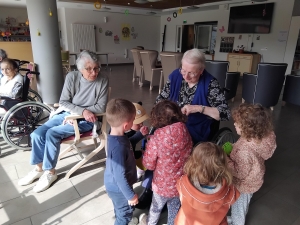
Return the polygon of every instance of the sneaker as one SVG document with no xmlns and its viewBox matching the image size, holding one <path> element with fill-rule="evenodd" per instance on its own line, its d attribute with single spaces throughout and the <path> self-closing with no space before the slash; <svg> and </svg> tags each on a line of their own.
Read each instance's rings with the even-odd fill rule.
<svg viewBox="0 0 300 225">
<path fill-rule="evenodd" d="M 23 186 L 31 184 L 33 181 L 39 178 L 43 175 L 44 171 L 39 172 L 34 169 L 32 171 L 28 173 L 25 177 L 21 178 L 18 182 L 18 185 Z"/>
<path fill-rule="evenodd" d="M 147 220 L 148 216 L 144 213 L 140 215 L 139 218 L 139 224 L 137 225 L 147 225 Z"/>
<path fill-rule="evenodd" d="M 129 225 L 138 225 L 138 218 L 135 217 L 134 216 L 128 224 Z"/>
<path fill-rule="evenodd" d="M 50 186 L 57 178 L 57 173 L 53 174 L 50 173 L 50 171 L 46 171 L 40 178 L 37 183 L 36 185 L 33 189 L 33 191 L 37 193 L 40 192 L 44 191 L 45 190 L 50 187 Z"/>
</svg>

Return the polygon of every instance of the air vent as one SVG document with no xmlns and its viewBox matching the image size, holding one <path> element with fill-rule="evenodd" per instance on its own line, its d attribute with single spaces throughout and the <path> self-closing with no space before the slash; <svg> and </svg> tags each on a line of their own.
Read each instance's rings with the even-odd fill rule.
<svg viewBox="0 0 300 225">
<path fill-rule="evenodd" d="M 146 13 L 146 14 L 150 15 L 154 15 L 158 13 L 151 11 Z"/>
<path fill-rule="evenodd" d="M 189 9 L 194 10 L 200 8 L 198 6 L 192 5 L 193 6 L 188 6 L 187 9 Z"/>
</svg>

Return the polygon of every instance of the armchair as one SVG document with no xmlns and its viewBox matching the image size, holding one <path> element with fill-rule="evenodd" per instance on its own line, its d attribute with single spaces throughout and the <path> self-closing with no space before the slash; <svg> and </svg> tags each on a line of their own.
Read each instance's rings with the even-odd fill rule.
<svg viewBox="0 0 300 225">
<path fill-rule="evenodd" d="M 162 68 L 156 68 L 156 64 L 158 53 L 157 51 L 152 50 L 148 50 L 146 51 L 142 51 L 140 52 L 143 66 L 143 74 L 141 77 L 140 82 L 140 86 L 142 87 L 145 80 L 150 82 L 150 90 L 152 90 L 153 86 L 157 86 L 159 85 L 161 70 L 162 72 Z"/>
<path fill-rule="evenodd" d="M 258 103 L 265 107 L 271 107 L 271 108 L 277 104 L 281 91 L 285 77 L 285 72 L 287 67 L 287 63 L 259 63 L 258 65 L 257 74 L 253 74 L 245 73 L 243 75 L 243 81 L 242 96 L 244 102 L 250 103 L 254 103 L 252 104 Z"/>
<path fill-rule="evenodd" d="M 298 75 L 287 75 L 286 77 L 284 89 L 283 93 L 283 97 L 282 99 L 284 103 L 286 102 L 294 104 L 300 106 L 300 76 Z"/>
<path fill-rule="evenodd" d="M 205 69 L 217 79 L 220 85 L 225 91 L 224 93 L 226 100 L 232 99 L 232 103 L 234 100 L 235 95 L 236 97 L 236 93 L 240 77 L 240 73 L 238 72 L 228 72 L 229 65 L 229 61 L 218 61 L 206 60 L 206 65 Z"/>
</svg>

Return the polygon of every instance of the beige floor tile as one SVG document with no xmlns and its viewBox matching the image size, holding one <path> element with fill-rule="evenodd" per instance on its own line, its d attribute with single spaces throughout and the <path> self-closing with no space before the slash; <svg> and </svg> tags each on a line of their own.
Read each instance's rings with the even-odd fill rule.
<svg viewBox="0 0 300 225">
<path fill-rule="evenodd" d="M 105 189 L 104 184 L 104 168 L 98 168 L 91 171 L 83 173 L 85 174 L 80 174 L 75 176 L 71 178 L 71 181 L 74 186 L 80 195 L 81 196 L 83 196 L 91 193 L 97 190 L 103 190 Z M 100 164 L 96 165 L 94 165 L 98 167 L 99 165 Z"/>
<path fill-rule="evenodd" d="M 30 194 L 32 189 L 36 182 L 26 186 L 19 186 L 18 184 L 18 180 L 14 180 L 14 181 L 7 182 L 0 185 L 0 202 L 4 202 L 15 198 L 21 197 L 23 198 L 27 196 Z"/>
<path fill-rule="evenodd" d="M 29 158 L 30 158 L 31 151 L 17 151 L 17 152 L 7 155 L 3 155 L 1 156 L 0 165 L 4 166 L 9 165 L 16 165 L 16 164 L 29 162 Z"/>
<path fill-rule="evenodd" d="M 15 166 L 13 165 L 0 165 L 0 183 L 4 183 L 12 180 L 17 180 L 18 178 L 17 172 Z"/>
<path fill-rule="evenodd" d="M 0 205 L 0 224 L 9 224 L 20 220 L 44 211 L 62 204 L 73 200 L 79 198 L 78 193 L 72 185 L 70 181 L 68 181 L 58 184 L 56 183 L 47 190 L 43 192 L 39 193 L 35 193 L 32 191 L 28 191 L 27 195 L 5 202 Z"/>
<path fill-rule="evenodd" d="M 27 218 L 25 219 L 12 224 L 10 225 L 32 225 L 30 218 Z"/>
<path fill-rule="evenodd" d="M 113 210 L 112 202 L 109 199 L 105 191 L 97 190 L 97 191 L 85 196 L 75 200 L 50 209 L 41 213 L 35 215 L 31 217 L 32 223 L 34 225 L 53 224 L 70 225 L 68 224 L 77 225 L 82 224 L 91 220 L 97 217 Z"/>
</svg>

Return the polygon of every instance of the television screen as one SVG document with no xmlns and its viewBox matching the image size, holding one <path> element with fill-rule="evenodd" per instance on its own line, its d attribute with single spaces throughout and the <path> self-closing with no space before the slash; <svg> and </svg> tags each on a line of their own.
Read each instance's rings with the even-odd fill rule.
<svg viewBox="0 0 300 225">
<path fill-rule="evenodd" d="M 244 6 L 232 7 L 230 9 L 230 15 L 228 29 L 228 33 L 270 33 L 274 4 L 275 3 L 267 3 L 265 4 L 256 4 Z"/>
</svg>

